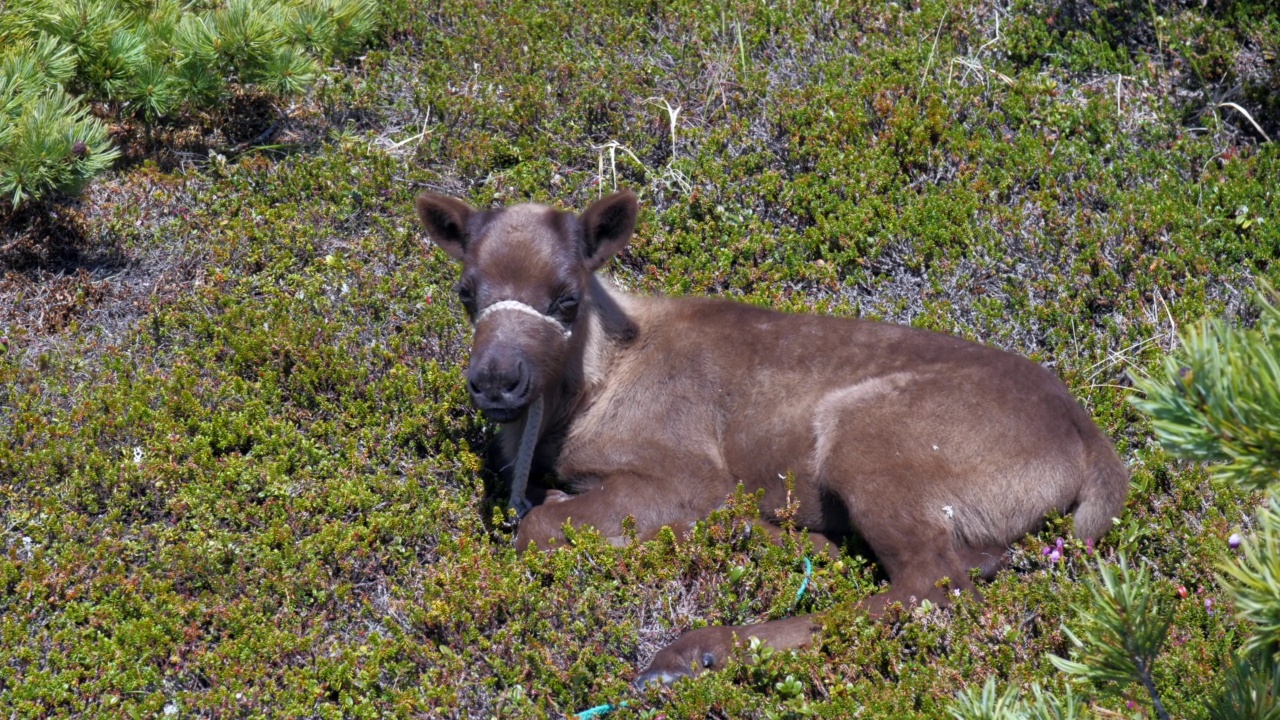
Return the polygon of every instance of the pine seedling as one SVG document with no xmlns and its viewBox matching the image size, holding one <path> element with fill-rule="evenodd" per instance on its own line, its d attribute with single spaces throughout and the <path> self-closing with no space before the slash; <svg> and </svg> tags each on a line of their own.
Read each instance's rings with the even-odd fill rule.
<svg viewBox="0 0 1280 720">
<path fill-rule="evenodd" d="M 183 17 L 174 30 L 174 52 L 176 59 L 176 71 L 186 98 L 197 104 L 211 104 L 223 95 L 225 88 L 225 78 L 218 68 L 219 43 L 210 22 L 204 17 L 193 13 Z"/>
<path fill-rule="evenodd" d="M 124 95 L 132 110 L 149 121 L 154 121 L 171 113 L 184 98 L 182 79 L 175 73 L 173 68 L 157 60 L 146 60 L 138 69 L 128 83 Z"/>
<path fill-rule="evenodd" d="M 1238 615 L 1254 624 L 1254 630 L 1243 648 L 1245 652 L 1273 657 L 1280 649 L 1280 502 L 1273 493 L 1268 502 L 1257 514 L 1254 536 L 1242 546 L 1242 558 L 1237 562 L 1224 563 L 1221 567 L 1223 572 L 1222 583 L 1231 595 Z"/>
<path fill-rule="evenodd" d="M 72 49 L 46 33 L 40 32 L 32 38 L 13 40 L 0 55 L 0 76 L 20 81 L 27 85 L 28 91 L 33 91 L 57 84 L 64 84 L 70 81 L 76 71 L 76 61 Z"/>
<path fill-rule="evenodd" d="M 1238 659 L 1226 672 L 1221 689 L 1204 703 L 1208 716 L 1214 720 L 1280 720 L 1280 667 L 1272 653 L 1256 652 Z"/>
<path fill-rule="evenodd" d="M 131 30 L 117 29 L 111 36 L 105 46 L 88 56 L 81 56 L 81 75 L 91 95 L 119 101 L 127 97 L 127 90 L 132 80 L 141 70 L 146 60 L 146 43 Z"/>
<path fill-rule="evenodd" d="M 108 167 L 117 154 L 108 148 L 103 123 L 88 116 L 85 102 L 106 103 L 109 113 L 140 118 L 149 132 L 154 123 L 188 109 L 216 106 L 235 86 L 252 85 L 279 98 L 298 95 L 314 83 L 323 63 L 350 54 L 363 44 L 376 27 L 379 6 L 371 0 L 231 0 L 227 2 L 184 6 L 180 0 L 11 0 L 0 15 L 0 188 L 6 203 L 13 207 L 51 193 L 76 192 L 92 174 Z M 41 128 L 36 118 L 48 119 L 56 108 L 63 114 Z M 86 96 L 75 100 L 64 89 Z"/>
<path fill-rule="evenodd" d="M 106 129 L 101 121 L 88 115 L 88 108 L 57 86 L 38 94 L 21 94 L 18 103 L 4 94 L 15 86 L 0 82 L 0 107 L 20 109 L 16 116 L 0 116 L 0 198 L 15 208 L 27 201 L 48 194 L 77 194 L 90 178 L 109 167 L 119 154 L 107 141 Z"/>
<path fill-rule="evenodd" d="M 1100 563 L 1086 583 L 1090 593 L 1089 602 L 1073 607 L 1081 621 L 1077 631 L 1064 626 L 1064 630 L 1075 649 L 1072 660 L 1049 654 L 1048 659 L 1061 670 L 1071 676 L 1090 681 L 1103 688 L 1122 688 L 1133 683 L 1141 684 L 1151 700 L 1155 716 L 1168 720 L 1169 716 L 1163 706 L 1152 676 L 1153 665 L 1163 646 L 1170 626 L 1172 610 L 1154 588 L 1149 568 L 1131 569 L 1125 556 L 1120 553 L 1117 564 Z"/>
<path fill-rule="evenodd" d="M 156 0 L 152 2 L 146 2 L 132 8 L 133 30 L 148 37 L 148 56 L 156 60 L 172 60 L 172 47 L 177 26 L 189 12 L 176 0 Z"/>
<path fill-rule="evenodd" d="M 1067 686 L 1061 697 L 1043 689 L 1037 684 L 1032 684 L 1032 698 L 1027 707 L 1030 720 L 1082 720 L 1093 717 L 1088 705 L 1080 696 L 1076 695 L 1072 687 Z"/>
<path fill-rule="evenodd" d="M 287 96 L 298 94 L 310 86 L 319 70 L 314 60 L 293 46 L 285 45 L 272 54 L 254 80 L 259 86 L 276 95 Z"/>
<path fill-rule="evenodd" d="M 338 30 L 331 13 L 315 4 L 307 3 L 290 8 L 286 12 L 282 27 L 285 36 L 291 42 L 319 56 L 329 57 L 331 48 L 335 47 Z"/>
<path fill-rule="evenodd" d="M 1026 702 L 1019 694 L 1016 687 L 1011 686 L 999 693 L 994 679 L 990 677 L 980 691 L 969 690 L 959 693 L 949 712 L 957 720 L 1081 720 L 1092 717 L 1085 702 L 1069 685 L 1061 697 L 1034 684 L 1031 688 L 1032 699 Z"/>
<path fill-rule="evenodd" d="M 1205 703 L 1210 717 L 1238 720 L 1249 718 L 1280 718 L 1280 667 L 1276 666 L 1280 643 L 1280 500 L 1277 496 L 1277 472 L 1280 468 L 1280 314 L 1266 285 L 1258 296 L 1262 313 L 1256 329 L 1234 329 L 1217 320 L 1206 321 L 1185 336 L 1180 350 L 1163 364 L 1163 377 L 1135 379 L 1146 398 L 1135 400 L 1135 405 L 1151 416 L 1157 436 L 1169 451 L 1184 458 L 1224 462 L 1215 470 L 1217 478 L 1233 480 L 1246 489 L 1268 491 L 1268 503 L 1258 511 L 1254 535 L 1243 544 L 1242 558 L 1224 562 L 1220 581 L 1230 595 L 1240 617 L 1254 625 L 1240 655 L 1224 674 L 1221 691 Z"/>
<path fill-rule="evenodd" d="M 1009 686 L 1002 692 L 997 692 L 997 685 L 994 678 L 989 678 L 980 691 L 973 690 L 963 691 L 958 694 L 955 702 L 948 710 L 955 720 L 1029 720 L 1030 716 L 1026 705 L 1022 700 L 1015 686 Z"/>
<path fill-rule="evenodd" d="M 27 0 L 10 4 L 9 11 L 14 14 L 16 21 L 23 22 L 31 28 L 44 31 L 74 49 L 77 54 L 93 53 L 95 48 L 105 47 L 113 32 L 123 27 L 122 18 L 113 10 L 113 4 L 107 0 Z"/>
<path fill-rule="evenodd" d="M 272 14 L 280 15 L 279 6 L 266 6 L 247 0 L 231 0 L 226 7 L 213 11 L 210 16 L 214 47 L 222 69 L 236 76 L 243 82 L 252 82 L 271 59 L 280 44 L 281 36 Z"/>
<path fill-rule="evenodd" d="M 126 31 L 124 20 L 107 0 L 37 0 L 23 7 L 15 8 L 14 12 L 26 11 L 33 26 L 55 38 L 72 51 L 76 61 L 76 73 L 66 86 L 73 91 L 107 99 L 110 89 L 123 81 L 132 68 L 141 62 L 141 45 L 135 37 L 117 37 L 117 33 Z M 128 57 L 119 57 L 123 51 Z"/>
<path fill-rule="evenodd" d="M 316 0 L 316 7 L 330 18 L 334 27 L 333 38 L 325 49 L 327 58 L 345 57 L 357 51 L 374 30 L 377 23 L 377 4 L 372 0 Z"/>
</svg>

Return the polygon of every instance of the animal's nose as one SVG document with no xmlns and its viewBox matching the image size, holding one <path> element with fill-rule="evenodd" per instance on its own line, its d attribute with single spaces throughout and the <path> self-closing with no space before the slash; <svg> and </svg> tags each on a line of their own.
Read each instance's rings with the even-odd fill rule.
<svg viewBox="0 0 1280 720">
<path fill-rule="evenodd" d="M 527 404 L 530 384 L 530 373 L 526 364 L 518 359 L 510 363 L 486 363 L 471 374 L 468 380 L 469 391 L 477 405 L 486 412 L 493 410 L 515 410 Z"/>
</svg>

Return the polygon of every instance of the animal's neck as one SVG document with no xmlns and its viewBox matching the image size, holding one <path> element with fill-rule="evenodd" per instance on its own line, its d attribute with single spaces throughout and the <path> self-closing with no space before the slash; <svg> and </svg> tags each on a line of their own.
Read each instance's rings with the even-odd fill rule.
<svg viewBox="0 0 1280 720">
<path fill-rule="evenodd" d="M 593 275 L 588 282 L 589 302 L 585 305 L 586 316 L 581 319 L 575 332 L 566 369 L 552 397 L 546 397 L 547 419 L 544 433 L 567 425 L 577 414 L 590 405 L 595 392 L 603 383 L 619 352 L 633 341 L 639 333 L 639 326 L 627 309 L 635 300 Z"/>
</svg>

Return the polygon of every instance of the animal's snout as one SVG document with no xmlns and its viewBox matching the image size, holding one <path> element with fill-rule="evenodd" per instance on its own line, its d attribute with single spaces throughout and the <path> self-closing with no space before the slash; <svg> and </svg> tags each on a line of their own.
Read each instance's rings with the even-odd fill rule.
<svg viewBox="0 0 1280 720">
<path fill-rule="evenodd" d="M 527 384 L 527 374 L 524 369 L 524 362 L 517 361 L 514 368 L 507 370 L 490 365 L 469 380 L 470 390 L 475 397 L 483 396 L 491 401 L 508 398 L 514 393 L 518 392 L 522 385 Z"/>
<path fill-rule="evenodd" d="M 475 405 L 490 419 L 497 422 L 510 422 L 520 417 L 532 399 L 532 378 L 528 363 L 519 357 L 506 360 L 494 359 L 476 366 L 469 372 L 468 387 Z"/>
</svg>

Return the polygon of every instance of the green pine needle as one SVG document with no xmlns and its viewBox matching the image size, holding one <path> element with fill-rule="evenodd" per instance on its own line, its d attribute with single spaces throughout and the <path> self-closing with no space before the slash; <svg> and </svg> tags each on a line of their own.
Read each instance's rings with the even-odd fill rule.
<svg viewBox="0 0 1280 720">
<path fill-rule="evenodd" d="M 1135 398 L 1134 405 L 1152 417 L 1153 428 L 1163 445 L 1175 454 L 1194 460 L 1224 462 L 1216 470 L 1219 477 L 1234 480 L 1249 489 L 1265 489 L 1275 483 L 1280 465 L 1280 310 L 1263 298 L 1261 319 L 1256 330 L 1231 329 L 1219 321 L 1207 321 L 1184 337 L 1181 349 L 1165 361 L 1163 377 L 1135 378 L 1135 382 L 1146 397 Z"/>
<path fill-rule="evenodd" d="M 1242 547 L 1242 558 L 1237 562 L 1227 562 L 1222 565 L 1223 583 L 1232 595 L 1236 611 L 1241 617 L 1255 624 L 1254 632 L 1246 643 L 1244 651 L 1273 654 L 1280 650 L 1280 500 L 1272 493 L 1269 503 L 1258 512 L 1254 535 Z"/>
<path fill-rule="evenodd" d="M 119 154 L 108 142 L 105 125 L 99 120 L 88 115 L 88 109 L 77 99 L 56 87 L 36 96 L 25 96 L 18 117 L 4 119 L 3 124 L 7 126 L 0 134 L 0 196 L 14 207 L 49 193 L 74 194 L 92 177 L 110 166 Z"/>
<path fill-rule="evenodd" d="M 363 47 L 377 27 L 380 7 L 371 0 L 245 0 L 187 5 L 178 0 L 12 0 L 0 16 L 0 195 L 12 207 L 50 195 L 76 193 L 93 174 L 107 169 L 118 154 L 108 146 L 103 122 L 88 116 L 86 102 L 104 103 L 110 112 L 137 117 L 151 124 L 185 111 L 217 107 L 237 85 L 251 84 L 282 99 L 307 92 L 328 62 L 348 56 Z M 83 99 L 74 98 L 63 89 L 85 94 Z"/>
<path fill-rule="evenodd" d="M 256 78 L 257 84 L 275 94 L 285 96 L 298 94 L 311 85 L 319 70 L 314 59 L 291 46 L 286 45 L 269 58 Z"/>
<path fill-rule="evenodd" d="M 957 720 L 1080 720 L 1091 716 L 1086 703 L 1069 685 L 1061 696 L 1043 689 L 1037 683 L 1032 685 L 1030 702 L 1020 696 L 1016 686 L 1009 686 L 1002 692 L 997 692 L 996 680 L 989 678 L 980 691 L 972 689 L 959 693 L 949 712 Z"/>
<path fill-rule="evenodd" d="M 1280 720 L 1280 666 L 1270 652 L 1248 654 L 1236 661 L 1226 672 L 1221 689 L 1205 703 L 1209 718 L 1225 720 Z"/>
<path fill-rule="evenodd" d="M 1158 717 L 1168 718 L 1153 682 L 1152 668 L 1168 634 L 1173 609 L 1164 601 L 1165 594 L 1155 589 L 1149 568 L 1132 569 L 1121 553 L 1116 564 L 1100 563 L 1087 582 L 1090 593 L 1089 602 L 1074 607 L 1081 622 L 1076 631 L 1064 626 L 1064 630 L 1074 647 L 1073 660 L 1049 655 L 1048 660 L 1065 673 L 1100 685 L 1125 687 L 1133 683 L 1141 684 L 1149 695 Z"/>
</svg>

